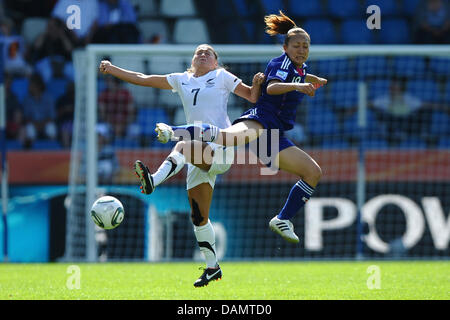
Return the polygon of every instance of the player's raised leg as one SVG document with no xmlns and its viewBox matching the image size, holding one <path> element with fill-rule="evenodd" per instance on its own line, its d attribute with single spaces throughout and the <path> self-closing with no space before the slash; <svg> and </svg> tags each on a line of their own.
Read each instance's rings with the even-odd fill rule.
<svg viewBox="0 0 450 320">
<path fill-rule="evenodd" d="M 300 179 L 291 189 L 288 198 L 280 212 L 269 223 L 270 228 L 275 232 L 279 234 L 288 241 L 294 243 L 298 243 L 299 239 L 295 233 L 293 225 L 290 219 L 294 217 L 297 212 L 304 206 L 311 196 L 322 175 L 321 169 L 314 159 L 305 152 L 296 146 L 293 146 L 281 151 L 278 155 L 279 166 L 281 170 L 297 175 Z"/>
<path fill-rule="evenodd" d="M 182 139 L 183 141 L 196 140 L 206 142 L 214 142 L 214 143 L 226 146 L 237 146 L 246 144 L 258 138 L 262 133 L 263 126 L 259 122 L 252 120 L 245 120 L 224 129 L 219 129 L 218 127 L 204 123 L 183 125 L 181 126 L 172 126 L 162 123 L 158 123 L 155 129 L 158 135 L 157 138 L 159 142 L 166 143 L 169 141 Z"/>
</svg>

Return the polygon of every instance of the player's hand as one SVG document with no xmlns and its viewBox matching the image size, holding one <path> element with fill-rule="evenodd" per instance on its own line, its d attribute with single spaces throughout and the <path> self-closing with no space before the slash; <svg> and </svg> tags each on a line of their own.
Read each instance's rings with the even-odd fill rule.
<svg viewBox="0 0 450 320">
<path fill-rule="evenodd" d="M 326 84 L 327 84 L 327 79 L 323 78 L 318 78 L 318 81 L 317 82 L 313 84 L 315 89 L 317 89 Z"/>
<path fill-rule="evenodd" d="M 312 97 L 313 96 L 315 95 L 315 89 L 316 89 L 313 84 L 309 83 L 299 83 L 297 84 L 297 88 L 296 90 L 305 94 Z"/>
<path fill-rule="evenodd" d="M 100 63 L 99 67 L 99 71 L 103 74 L 109 74 L 110 69 L 112 65 L 110 61 L 106 60 L 102 60 Z"/>
<path fill-rule="evenodd" d="M 264 73 L 260 72 L 258 72 L 258 73 L 254 75 L 252 83 L 253 86 L 259 86 L 263 84 L 264 83 L 265 77 Z"/>
</svg>

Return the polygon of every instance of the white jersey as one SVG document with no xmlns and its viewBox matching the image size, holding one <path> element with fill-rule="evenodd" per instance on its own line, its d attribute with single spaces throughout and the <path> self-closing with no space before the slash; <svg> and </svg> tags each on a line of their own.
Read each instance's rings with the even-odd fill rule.
<svg viewBox="0 0 450 320">
<path fill-rule="evenodd" d="M 232 74 L 224 69 L 220 68 L 209 72 L 201 77 L 194 77 L 193 73 L 189 72 L 167 74 L 167 80 L 173 89 L 172 91 L 178 93 L 182 101 L 186 118 L 186 123 L 191 124 L 195 122 L 209 123 L 220 128 L 226 128 L 232 125 L 227 113 L 227 104 L 230 92 L 234 92 L 235 88 L 242 80 Z"/>
</svg>

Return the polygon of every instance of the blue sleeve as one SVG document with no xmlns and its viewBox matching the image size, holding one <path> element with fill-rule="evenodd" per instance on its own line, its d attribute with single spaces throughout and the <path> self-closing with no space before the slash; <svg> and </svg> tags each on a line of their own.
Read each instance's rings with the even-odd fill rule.
<svg viewBox="0 0 450 320">
<path fill-rule="evenodd" d="M 287 70 L 281 70 L 281 63 L 279 62 L 274 62 L 276 63 L 270 62 L 266 70 L 266 82 L 268 82 L 275 79 L 282 81 L 280 82 L 285 82 L 288 77 L 289 73 Z"/>
</svg>

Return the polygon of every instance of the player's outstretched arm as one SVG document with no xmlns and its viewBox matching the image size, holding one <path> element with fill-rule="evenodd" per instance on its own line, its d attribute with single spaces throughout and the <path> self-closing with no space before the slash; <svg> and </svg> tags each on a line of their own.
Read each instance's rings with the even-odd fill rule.
<svg viewBox="0 0 450 320">
<path fill-rule="evenodd" d="M 123 69 L 114 65 L 110 61 L 102 60 L 99 66 L 99 71 L 103 74 L 108 74 L 118 78 L 124 81 L 137 85 L 146 86 L 161 89 L 172 89 L 165 75 L 146 75 L 141 73 Z"/>
<path fill-rule="evenodd" d="M 319 77 L 315 75 L 311 74 L 307 74 L 305 78 L 305 82 L 312 83 L 316 89 L 326 84 L 327 84 L 327 79 Z"/>
<path fill-rule="evenodd" d="M 252 103 L 256 103 L 258 99 L 261 94 L 261 86 L 263 83 L 265 78 L 264 73 L 259 72 L 253 76 L 252 86 L 250 87 L 242 82 L 238 85 L 237 86 L 234 92 L 237 95 L 247 100 Z"/>
<path fill-rule="evenodd" d="M 279 95 L 287 93 L 293 91 L 298 91 L 308 95 L 309 96 L 314 96 L 315 92 L 315 88 L 313 84 L 309 83 L 286 83 L 276 80 L 272 80 L 267 87 L 267 93 L 270 95 Z"/>
</svg>

